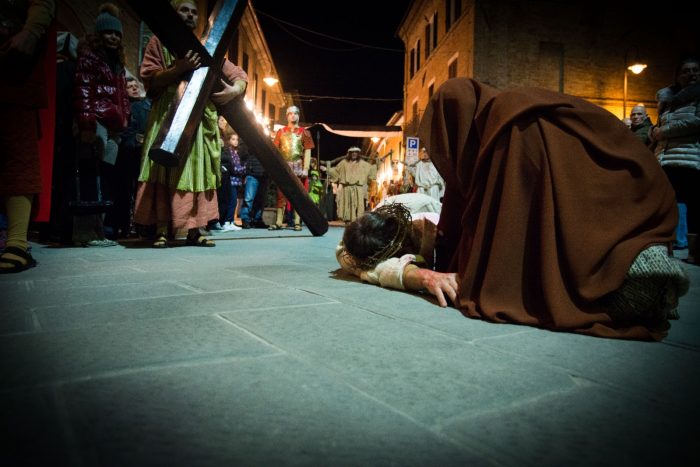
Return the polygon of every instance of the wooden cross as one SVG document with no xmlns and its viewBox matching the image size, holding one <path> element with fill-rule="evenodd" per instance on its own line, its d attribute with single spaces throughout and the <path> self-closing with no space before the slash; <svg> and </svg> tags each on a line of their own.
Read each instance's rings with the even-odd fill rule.
<svg viewBox="0 0 700 467">
<path fill-rule="evenodd" d="M 203 64 L 180 84 L 171 104 L 160 132 L 149 152 L 151 159 L 167 163 L 189 155 L 193 136 L 211 94 L 223 78 L 221 71 L 227 47 L 240 22 L 248 2 L 243 0 L 217 0 L 208 19 L 207 30 L 200 41 L 186 25 L 167 0 L 127 0 L 130 5 L 170 52 L 182 58 L 190 50 L 198 52 Z M 245 106 L 242 98 L 235 98 L 226 105 L 217 107 L 218 112 L 240 136 L 254 152 L 267 172 L 294 207 L 313 235 L 318 236 L 325 234 L 328 229 L 327 221 L 308 195 L 304 187 L 272 142 L 263 132 L 252 114 Z"/>
</svg>

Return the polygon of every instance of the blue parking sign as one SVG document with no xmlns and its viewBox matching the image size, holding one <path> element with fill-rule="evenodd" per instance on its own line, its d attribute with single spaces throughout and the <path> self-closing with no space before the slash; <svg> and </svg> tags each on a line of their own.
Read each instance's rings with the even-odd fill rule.
<svg viewBox="0 0 700 467">
<path fill-rule="evenodd" d="M 419 156 L 419 137 L 406 137 L 406 151 L 405 162 L 410 165 L 414 164 L 418 160 Z"/>
</svg>

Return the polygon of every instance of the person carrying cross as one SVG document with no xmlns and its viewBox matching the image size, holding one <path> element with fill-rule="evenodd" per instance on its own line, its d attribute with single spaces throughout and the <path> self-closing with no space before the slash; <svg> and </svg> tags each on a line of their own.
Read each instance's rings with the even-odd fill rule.
<svg viewBox="0 0 700 467">
<path fill-rule="evenodd" d="M 212 247 L 216 244 L 202 235 L 201 229 L 212 219 L 218 217 L 218 206 L 216 191 L 221 182 L 220 162 L 221 152 L 216 105 L 224 105 L 245 92 L 247 84 L 247 75 L 243 69 L 226 59 L 223 64 L 222 73 L 226 80 L 221 79 L 221 90 L 213 93 L 195 133 L 189 155 L 181 159 L 177 167 L 167 168 L 149 159 L 148 152 L 155 141 L 178 85 L 192 71 L 200 67 L 202 59 L 197 52 L 189 51 L 181 58 L 167 50 L 158 38 L 153 36 L 146 47 L 140 73 L 153 104 L 143 149 L 134 219 L 136 223 L 144 225 L 156 225 L 156 236 L 153 246 L 157 248 L 168 247 L 168 227 L 174 233 L 180 229 L 188 229 L 186 245 Z M 188 27 L 194 31 L 198 24 L 199 12 L 194 0 L 171 0 L 171 4 Z"/>
</svg>

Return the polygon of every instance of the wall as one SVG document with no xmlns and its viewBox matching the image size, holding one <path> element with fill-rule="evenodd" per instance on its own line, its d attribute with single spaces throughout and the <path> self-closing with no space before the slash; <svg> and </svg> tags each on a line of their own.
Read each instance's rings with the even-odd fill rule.
<svg viewBox="0 0 700 467">
<path fill-rule="evenodd" d="M 671 1 L 662 8 L 644 8 L 636 2 L 625 1 L 609 2 L 538 0 L 462 0 L 462 16 L 447 34 L 444 23 L 445 0 L 414 0 L 397 32 L 406 46 L 404 105 L 407 135 L 413 135 L 417 127 L 411 105 L 417 98 L 419 118 L 427 102 L 427 86 L 434 78 L 435 88 L 447 79 L 447 61 L 456 54 L 459 58 L 458 76 L 472 77 L 500 89 L 519 86 L 539 86 L 584 98 L 622 118 L 623 84 L 626 56 L 629 64 L 638 55 L 649 67 L 640 75 L 628 74 L 627 114 L 638 101 L 645 104 L 652 119 L 656 121 L 656 90 L 673 83 L 675 65 L 683 56 L 700 54 L 700 33 L 693 16 L 676 7 L 676 2 Z M 440 12 L 438 49 L 426 60 L 422 60 L 420 69 L 414 78 L 409 77 L 409 51 L 418 37 L 423 41 L 425 18 L 433 11 Z"/>
<path fill-rule="evenodd" d="M 81 40 L 86 33 L 93 33 L 95 20 L 98 14 L 98 7 L 105 2 L 92 0 L 78 0 L 72 1 L 58 0 L 56 6 L 56 15 L 59 31 L 64 30 L 70 31 Z M 139 60 L 139 45 L 140 21 L 131 9 L 124 2 L 114 1 L 113 3 L 120 8 L 120 18 L 123 29 L 123 43 L 125 48 L 128 71 L 134 74 L 138 72 Z"/>
<path fill-rule="evenodd" d="M 445 18 L 446 14 L 446 0 L 418 0 L 410 7 L 406 18 L 399 29 L 399 37 L 404 41 L 406 52 L 404 102 L 405 136 L 413 136 L 417 134 L 418 124 L 429 99 L 429 87 L 433 83 L 433 90 L 437 89 L 441 83 L 448 79 L 448 62 L 452 59 L 457 58 L 457 76 L 471 76 L 473 72 L 473 16 L 468 13 L 473 7 L 473 1 L 462 0 L 462 15 L 451 25 L 449 35 L 446 30 Z M 426 18 L 432 18 L 437 13 L 437 27 L 438 37 L 436 48 L 425 58 L 425 32 Z M 420 67 L 411 79 L 409 71 L 409 53 L 417 40 L 421 40 L 420 55 Z M 417 102 L 417 113 L 414 113 L 413 102 Z"/>
</svg>

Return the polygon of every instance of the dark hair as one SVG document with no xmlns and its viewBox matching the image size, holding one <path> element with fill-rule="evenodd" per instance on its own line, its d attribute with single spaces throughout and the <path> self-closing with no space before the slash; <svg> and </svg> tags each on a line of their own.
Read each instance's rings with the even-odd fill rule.
<svg viewBox="0 0 700 467">
<path fill-rule="evenodd" d="M 345 230 L 343 237 L 343 243 L 346 251 L 350 256 L 351 262 L 360 269 L 371 269 L 381 262 L 393 256 L 402 250 L 403 243 L 406 238 L 411 225 L 411 215 L 407 208 L 401 204 L 396 203 L 383 206 L 374 211 L 366 213 L 348 225 Z"/>
<path fill-rule="evenodd" d="M 675 89 L 676 92 L 680 90 L 679 78 L 681 74 L 681 70 L 686 64 L 691 63 L 695 63 L 700 65 L 700 60 L 694 57 L 686 57 L 678 63 L 675 72 L 675 81 L 674 86 L 678 89 Z"/>
<path fill-rule="evenodd" d="M 224 129 L 222 133 L 222 137 L 224 140 L 225 146 L 227 146 L 228 148 L 230 138 L 234 135 L 238 136 L 238 134 L 227 124 L 226 128 Z M 240 137 L 239 139 L 239 145 L 240 143 Z"/>
<path fill-rule="evenodd" d="M 676 74 L 678 75 L 683 66 L 689 63 L 695 63 L 700 65 L 700 59 L 698 59 L 694 57 L 686 57 L 678 63 L 676 70 Z"/>
<path fill-rule="evenodd" d="M 85 38 L 79 43 L 78 48 L 79 52 L 84 49 L 90 50 L 94 53 L 103 58 L 106 58 L 106 49 L 104 40 L 101 34 L 87 34 Z M 126 57 L 123 42 L 120 43 L 116 51 L 117 58 L 122 67 L 126 67 Z"/>
</svg>

